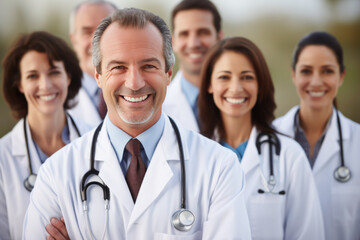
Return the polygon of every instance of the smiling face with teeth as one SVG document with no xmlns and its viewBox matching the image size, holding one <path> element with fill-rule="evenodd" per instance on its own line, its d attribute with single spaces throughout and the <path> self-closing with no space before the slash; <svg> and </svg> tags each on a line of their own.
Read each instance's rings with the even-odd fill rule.
<svg viewBox="0 0 360 240">
<path fill-rule="evenodd" d="M 179 60 L 180 68 L 187 80 L 191 81 L 193 75 L 198 76 L 200 75 L 201 67 L 204 57 L 207 52 L 218 40 L 222 38 L 222 31 L 217 32 L 214 25 L 212 13 L 210 11 L 198 9 L 191 9 L 178 12 L 174 19 L 174 29 L 172 38 L 173 40 L 173 48 Z M 200 86 L 200 82 L 193 82 L 196 86 Z"/>
<path fill-rule="evenodd" d="M 301 109 L 324 110 L 332 112 L 333 101 L 337 94 L 338 89 L 343 82 L 345 76 L 345 72 L 340 73 L 340 67 L 334 52 L 328 47 L 321 45 L 309 45 L 302 50 L 296 64 L 295 71 L 292 69 L 292 76 L 293 82 L 296 87 L 300 100 L 300 105 Z"/>
<path fill-rule="evenodd" d="M 132 136 L 136 136 L 154 124 L 160 118 L 161 112 L 161 107 L 165 97 L 167 85 L 169 85 L 172 69 L 165 73 L 165 58 L 163 52 L 163 40 L 159 30 L 152 23 L 148 23 L 144 28 L 124 27 L 115 22 L 106 29 L 101 39 L 100 47 L 102 58 L 101 64 L 102 74 L 96 73 L 95 75 L 99 86 L 103 92 L 105 101 L 107 105 L 109 118 L 117 126 Z"/>
<path fill-rule="evenodd" d="M 223 122 L 225 118 L 245 118 L 251 121 L 251 111 L 256 104 L 258 92 L 258 83 L 254 68 L 248 58 L 244 54 L 231 51 L 225 51 L 218 59 L 215 63 L 211 76 L 211 80 L 208 92 L 212 94 L 215 104 L 220 111 Z"/>
<path fill-rule="evenodd" d="M 28 104 L 28 118 L 38 114 L 52 115 L 58 112 L 64 112 L 64 105 L 67 95 L 70 79 L 66 72 L 62 61 L 54 61 L 51 67 L 49 63 L 48 57 L 46 53 L 41 53 L 33 50 L 26 53 L 20 61 L 20 70 L 21 76 L 19 88 L 19 91 L 24 94 Z"/>
</svg>

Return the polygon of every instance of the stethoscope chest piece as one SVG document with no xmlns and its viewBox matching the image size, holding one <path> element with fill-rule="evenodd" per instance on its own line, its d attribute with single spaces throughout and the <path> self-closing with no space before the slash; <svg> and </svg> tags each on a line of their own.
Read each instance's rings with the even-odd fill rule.
<svg viewBox="0 0 360 240">
<path fill-rule="evenodd" d="M 24 187 L 30 192 L 31 192 L 35 184 L 37 176 L 37 175 L 33 173 L 31 174 L 25 179 L 24 183 Z"/>
<path fill-rule="evenodd" d="M 337 181 L 341 182 L 345 182 L 349 181 L 351 177 L 351 173 L 350 169 L 345 166 L 339 166 L 334 172 L 334 177 Z"/>
<path fill-rule="evenodd" d="M 195 220 L 195 218 L 194 214 L 190 211 L 186 209 L 180 209 L 174 213 L 172 217 L 172 221 L 173 225 L 177 230 L 185 232 L 190 230 Z"/>
</svg>

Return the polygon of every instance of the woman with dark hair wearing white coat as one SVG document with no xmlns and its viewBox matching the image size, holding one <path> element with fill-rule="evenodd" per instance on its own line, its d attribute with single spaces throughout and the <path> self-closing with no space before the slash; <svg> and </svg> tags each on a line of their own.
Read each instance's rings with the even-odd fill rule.
<svg viewBox="0 0 360 240">
<path fill-rule="evenodd" d="M 286 136 L 280 134 L 270 125 L 274 118 L 275 103 L 273 82 L 265 60 L 259 48 L 247 38 L 235 37 L 222 40 L 211 49 L 205 59 L 201 76 L 202 80 L 199 98 L 199 110 L 201 133 L 210 138 L 214 139 L 224 146 L 234 151 L 237 155 L 245 174 L 246 185 L 245 192 L 245 200 L 249 218 L 252 239 L 324 239 L 324 233 L 321 209 L 318 195 L 312 174 L 304 152 L 296 141 Z"/>
<path fill-rule="evenodd" d="M 360 153 L 360 125 L 347 118 L 337 110 L 336 95 L 345 78 L 345 69 L 343 61 L 343 54 L 341 46 L 334 36 L 325 32 L 312 32 L 301 39 L 294 52 L 292 64 L 292 78 L 300 99 L 300 105 L 293 107 L 288 113 L 273 122 L 279 131 L 291 136 L 300 143 L 306 153 L 312 169 L 321 202 L 325 228 L 326 239 L 336 239 L 349 240 L 360 239 L 360 163 L 359 159 Z"/>
<path fill-rule="evenodd" d="M 30 193 L 35 184 L 36 176 L 41 165 L 48 157 L 68 143 L 77 138 L 89 129 L 86 125 L 74 119 L 65 111 L 71 107 L 70 102 L 77 94 L 81 85 L 82 72 L 75 54 L 64 40 L 45 32 L 35 32 L 18 37 L 9 51 L 3 61 L 3 90 L 4 96 L 12 111 L 14 118 L 19 120 L 11 132 L 0 139 L 0 239 L 21 239 L 22 233 L 22 225 L 26 210 L 29 203 Z"/>
</svg>

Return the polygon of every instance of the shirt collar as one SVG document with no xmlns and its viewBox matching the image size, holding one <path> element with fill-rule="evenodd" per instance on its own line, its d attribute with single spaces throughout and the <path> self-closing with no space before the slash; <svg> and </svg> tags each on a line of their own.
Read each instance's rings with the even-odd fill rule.
<svg viewBox="0 0 360 240">
<path fill-rule="evenodd" d="M 239 160 L 240 161 L 241 161 L 247 146 L 248 142 L 248 140 L 246 140 L 246 141 L 242 143 L 236 148 L 231 147 L 231 146 L 224 141 L 221 141 L 221 145 L 232 150 L 234 152 L 235 152 Z"/>
<path fill-rule="evenodd" d="M 156 147 L 162 135 L 164 128 L 165 124 L 165 120 L 163 114 L 161 114 L 160 118 L 155 124 L 145 131 L 136 137 L 141 143 L 145 151 L 146 156 L 150 162 Z M 107 129 L 107 133 L 113 148 L 114 149 L 120 163 L 121 163 L 125 147 L 128 142 L 132 137 L 112 123 L 107 114 L 105 118 Z"/>
<path fill-rule="evenodd" d="M 96 97 L 99 89 L 97 84 L 95 78 L 91 76 L 84 72 L 83 71 L 82 86 L 88 94 L 88 95 L 92 97 Z"/>
<path fill-rule="evenodd" d="M 186 98 L 192 107 L 194 107 L 197 103 L 197 98 L 199 93 L 199 89 L 194 85 L 192 83 L 185 79 L 183 75 L 181 75 L 181 88 L 184 93 Z"/>
</svg>

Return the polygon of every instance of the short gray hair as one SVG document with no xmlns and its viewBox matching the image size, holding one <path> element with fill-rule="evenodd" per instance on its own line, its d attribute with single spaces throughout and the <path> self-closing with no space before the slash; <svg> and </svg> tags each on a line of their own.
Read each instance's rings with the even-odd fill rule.
<svg viewBox="0 0 360 240">
<path fill-rule="evenodd" d="M 108 5 L 114 8 L 115 9 L 117 9 L 117 7 L 114 3 L 103 0 L 88 0 L 81 2 L 75 6 L 71 13 L 70 12 L 69 23 L 69 33 L 74 33 L 75 29 L 75 18 L 77 13 L 81 6 L 86 5 Z"/>
<path fill-rule="evenodd" d="M 123 27 L 135 27 L 140 29 L 145 28 L 146 24 L 149 22 L 155 25 L 156 28 L 159 29 L 163 39 L 163 52 L 165 60 L 165 72 L 168 72 L 173 65 L 174 65 L 175 59 L 172 47 L 171 33 L 167 25 L 163 19 L 156 15 L 148 11 L 140 9 L 132 8 L 126 8 L 117 10 L 107 17 L 103 19 L 99 26 L 97 28 L 94 34 L 92 45 L 92 55 L 93 63 L 96 68 L 96 71 L 101 75 L 101 65 L 102 57 L 100 49 L 100 44 L 101 38 L 104 32 L 111 23 L 116 22 Z"/>
</svg>

